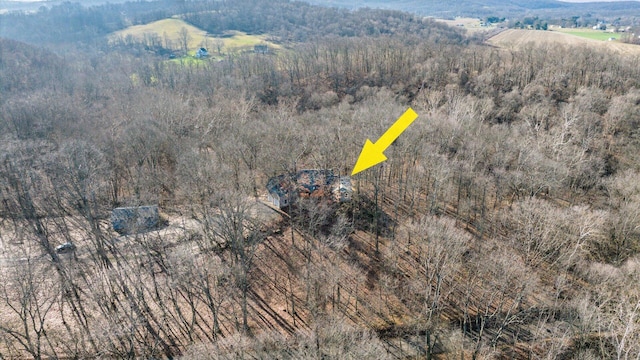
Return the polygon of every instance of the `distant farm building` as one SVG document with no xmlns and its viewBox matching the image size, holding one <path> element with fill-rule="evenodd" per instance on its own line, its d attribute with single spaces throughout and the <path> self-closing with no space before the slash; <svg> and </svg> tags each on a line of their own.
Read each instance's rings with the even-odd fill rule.
<svg viewBox="0 0 640 360">
<path fill-rule="evenodd" d="M 269 53 L 269 49 L 268 45 L 264 44 L 256 44 L 258 45 L 254 45 L 254 53 L 259 54 L 267 54 Z"/>
<path fill-rule="evenodd" d="M 196 58 L 202 58 L 210 56 L 206 48 L 202 47 L 199 49 L 198 49 L 195 55 Z"/>
<path fill-rule="evenodd" d="M 275 207 L 282 209 L 288 206 L 297 198 L 309 198 L 330 199 L 337 202 L 342 202 L 351 200 L 353 190 L 349 176 L 335 176 L 332 170 L 301 170 L 294 174 L 285 174 L 270 178 L 267 183 L 268 199 Z"/>
</svg>

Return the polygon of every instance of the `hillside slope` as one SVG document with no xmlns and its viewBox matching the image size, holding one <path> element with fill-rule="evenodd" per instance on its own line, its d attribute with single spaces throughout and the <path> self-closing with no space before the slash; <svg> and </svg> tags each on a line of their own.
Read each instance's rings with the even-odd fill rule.
<svg viewBox="0 0 640 360">
<path fill-rule="evenodd" d="M 200 23 L 222 18 L 222 6 L 245 29 L 270 29 L 300 39 L 321 28 L 331 35 L 297 43 L 273 56 L 238 53 L 219 61 L 201 61 L 189 66 L 106 46 L 98 53 L 78 51 L 49 59 L 50 53 L 16 42 L 1 44 L 11 53 L 1 58 L 3 87 L 0 114 L 0 358 L 152 358 L 405 359 L 409 358 L 604 359 L 640 355 L 640 141 L 640 69 L 637 58 L 592 46 L 528 45 L 506 49 L 464 41 L 458 31 L 405 13 L 364 10 L 351 12 L 305 7 L 282 9 L 276 1 L 259 3 L 269 12 L 232 13 L 247 1 L 209 3 L 220 8 L 198 11 Z M 409 106 L 420 116 L 385 152 L 386 162 L 353 176 L 353 201 L 337 204 L 321 196 L 323 186 L 303 191 L 293 205 L 264 217 L 256 209 L 266 197 L 268 178 L 307 169 L 328 169 L 349 175 L 366 139 L 378 139 Z M 114 232 L 109 220 L 113 207 L 158 204 L 168 226 L 123 237 Z M 57 246 L 73 241 L 76 253 L 58 253 Z M 50 76 L 60 61 L 64 76 Z"/>
</svg>

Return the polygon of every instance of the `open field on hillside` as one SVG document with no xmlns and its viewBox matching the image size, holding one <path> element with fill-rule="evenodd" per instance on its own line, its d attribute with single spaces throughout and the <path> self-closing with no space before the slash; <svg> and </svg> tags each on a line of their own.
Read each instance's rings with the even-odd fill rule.
<svg viewBox="0 0 640 360">
<path fill-rule="evenodd" d="M 146 36 L 153 35 L 159 36 L 162 41 L 164 46 L 171 45 L 174 47 L 179 47 L 182 35 L 182 29 L 186 29 L 188 41 L 188 48 L 192 50 L 205 45 L 206 41 L 211 39 L 206 32 L 179 19 L 165 19 L 142 25 L 135 25 L 114 33 L 111 38 L 132 36 L 137 40 L 142 41 Z"/>
<path fill-rule="evenodd" d="M 250 49 L 255 45 L 260 44 L 267 44 L 272 48 L 279 48 L 280 46 L 271 42 L 267 41 L 268 35 L 251 35 L 238 31 L 228 31 L 222 36 L 218 37 L 210 35 L 205 31 L 188 23 L 183 20 L 174 18 L 152 22 L 148 24 L 132 26 L 111 35 L 111 39 L 124 38 L 131 36 L 138 41 L 143 42 L 149 37 L 156 36 L 161 40 L 164 47 L 174 49 L 181 49 L 181 44 L 185 39 L 185 34 L 188 45 L 188 54 L 193 55 L 198 48 L 203 47 L 207 48 L 213 54 L 240 51 Z"/>
<path fill-rule="evenodd" d="M 467 29 L 466 30 L 471 33 L 475 32 L 486 31 L 495 29 L 496 25 L 492 24 L 488 26 L 482 26 L 482 21 L 477 18 L 458 17 L 453 20 L 442 19 L 434 18 L 434 20 L 448 24 L 450 26 Z"/>
<path fill-rule="evenodd" d="M 594 40 L 555 31 L 528 30 L 510 29 L 498 34 L 488 40 L 488 44 L 503 48 L 516 49 L 530 43 L 538 45 L 546 44 L 555 45 L 593 46 L 600 49 L 604 49 L 623 54 L 634 55 L 640 55 L 640 46 L 624 43 Z"/>
</svg>

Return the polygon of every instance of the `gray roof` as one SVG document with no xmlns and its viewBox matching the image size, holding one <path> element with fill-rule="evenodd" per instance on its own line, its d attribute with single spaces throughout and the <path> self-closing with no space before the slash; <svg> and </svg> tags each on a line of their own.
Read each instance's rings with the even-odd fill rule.
<svg viewBox="0 0 640 360">
<path fill-rule="evenodd" d="M 266 186 L 269 193 L 281 197 L 287 195 L 290 189 L 296 189 L 296 192 L 301 193 L 301 192 L 311 194 L 328 186 L 332 186 L 337 179 L 332 170 L 318 169 L 304 169 L 306 170 L 301 170 L 294 174 L 285 174 L 273 177 L 269 179 Z"/>
</svg>

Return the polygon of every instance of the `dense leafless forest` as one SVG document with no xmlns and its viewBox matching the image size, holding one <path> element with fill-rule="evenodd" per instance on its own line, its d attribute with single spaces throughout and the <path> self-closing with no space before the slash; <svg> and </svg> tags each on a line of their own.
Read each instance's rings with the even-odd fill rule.
<svg viewBox="0 0 640 360">
<path fill-rule="evenodd" d="M 374 12 L 364 22 L 349 25 L 354 33 L 307 37 L 290 23 L 277 31 L 291 35 L 284 49 L 272 54 L 238 54 L 219 60 L 184 65 L 125 47 L 110 48 L 105 42 L 68 43 L 53 49 L 0 38 L 0 359 L 20 358 L 401 359 L 483 359 L 490 358 L 565 359 L 640 359 L 640 59 L 585 47 L 529 46 L 515 51 L 494 48 L 434 22 L 395 12 Z M 306 168 L 327 169 L 349 175 L 366 138 L 375 139 L 410 105 L 420 117 L 386 152 L 389 160 L 352 178 L 356 188 L 352 202 L 336 204 L 319 199 L 301 199 L 281 214 L 263 207 L 268 177 Z M 159 204 L 166 222 L 164 229 L 122 237 L 111 229 L 108 216 L 114 207 Z M 58 254 L 55 247 L 72 241 L 78 249 L 72 254 Z M 222 14 L 202 10 L 199 22 Z"/>
</svg>

